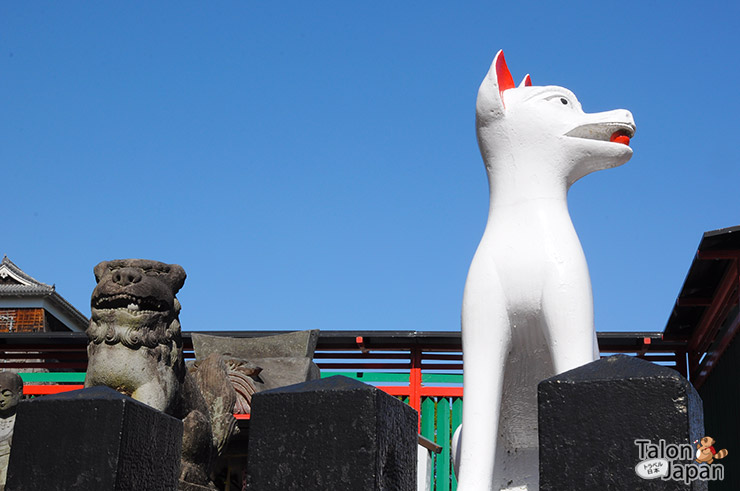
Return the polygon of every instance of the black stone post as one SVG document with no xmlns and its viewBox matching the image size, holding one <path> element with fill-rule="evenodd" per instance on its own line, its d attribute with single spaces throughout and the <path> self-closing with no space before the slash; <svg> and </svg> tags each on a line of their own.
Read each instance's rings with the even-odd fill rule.
<svg viewBox="0 0 740 491">
<path fill-rule="evenodd" d="M 6 491 L 42 490 L 47 491 L 106 491 L 143 490 L 160 491 L 177 489 L 183 429 L 181 421 L 121 394 L 107 387 L 100 386 L 60 394 L 41 397 L 28 401 L 22 401 L 17 412 L 9 465 Z"/>
<path fill-rule="evenodd" d="M 416 489 L 416 470 L 418 429 L 417 412 L 397 399 L 376 388 L 343 376 L 326 378 L 262 392 L 254 395 L 251 417 L 247 471 L 248 475 L 248 489 L 258 491 L 313 490 L 317 491 L 338 490 L 367 491 L 376 490 L 399 491 L 411 491 Z"/>
<path fill-rule="evenodd" d="M 693 472 L 700 469 L 689 454 L 692 442 L 704 436 L 702 402 L 693 386 L 675 370 L 626 355 L 618 355 L 593 362 L 543 381 L 538 386 L 539 427 L 540 491 L 606 490 L 707 490 L 707 481 L 653 478 L 648 480 L 637 475 L 636 466 L 650 457 L 664 457 L 665 448 L 640 459 L 638 439 L 660 446 L 660 439 L 666 444 L 684 445 L 684 454 L 670 462 L 674 471 L 680 466 L 695 466 Z M 661 467 L 640 470 L 656 475 L 653 470 L 667 468 L 666 464 Z"/>
</svg>

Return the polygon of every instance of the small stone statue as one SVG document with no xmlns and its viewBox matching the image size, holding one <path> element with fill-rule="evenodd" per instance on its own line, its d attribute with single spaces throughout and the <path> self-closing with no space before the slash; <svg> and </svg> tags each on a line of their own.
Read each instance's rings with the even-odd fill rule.
<svg viewBox="0 0 740 491">
<path fill-rule="evenodd" d="M 182 266 L 141 259 L 125 259 L 101 262 L 93 269 L 97 283 L 91 298 L 91 322 L 87 331 L 89 360 L 84 387 L 107 386 L 183 421 L 184 430 L 179 491 L 216 489 L 210 477 L 216 459 L 237 429 L 233 411 L 236 393 L 229 380 L 227 368 L 220 356 L 206 358 L 191 374 L 185 367 L 179 314 L 181 307 L 176 295 L 185 282 L 186 274 Z"/>
<path fill-rule="evenodd" d="M 21 378 L 18 374 L 11 372 L 0 372 L 0 491 L 4 490 L 7 476 L 7 471 L 9 460 L 17 406 L 23 393 L 23 382 Z"/>
</svg>

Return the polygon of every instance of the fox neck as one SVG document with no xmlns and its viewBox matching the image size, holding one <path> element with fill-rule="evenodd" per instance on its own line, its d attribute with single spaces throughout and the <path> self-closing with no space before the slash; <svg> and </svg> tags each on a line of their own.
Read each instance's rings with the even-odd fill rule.
<svg viewBox="0 0 740 491">
<path fill-rule="evenodd" d="M 490 202 L 491 210 L 502 207 L 534 205 L 538 202 L 542 202 L 544 207 L 567 208 L 567 195 L 570 184 L 567 170 L 564 169 L 568 162 L 558 162 L 557 151 L 547 156 L 530 148 L 520 149 L 516 153 L 510 149 L 500 149 L 494 153 L 486 151 L 483 155 L 489 180 Z"/>
</svg>

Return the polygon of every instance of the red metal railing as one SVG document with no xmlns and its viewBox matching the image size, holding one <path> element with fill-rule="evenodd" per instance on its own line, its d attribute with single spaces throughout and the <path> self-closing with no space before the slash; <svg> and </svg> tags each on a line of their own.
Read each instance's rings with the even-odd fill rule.
<svg viewBox="0 0 740 491">
<path fill-rule="evenodd" d="M 409 332 L 321 332 L 314 358 L 322 371 L 340 371 L 348 373 L 394 373 L 402 378 L 392 383 L 377 382 L 373 384 L 392 395 L 408 398 L 408 404 L 420 412 L 422 397 L 463 397 L 461 377 L 451 383 L 449 376 L 442 382 L 434 382 L 434 375 L 462 375 L 463 368 L 460 332 L 431 333 Z M 75 371 L 84 372 L 87 364 L 86 337 L 83 333 L 41 333 L 25 334 L 0 334 L 0 368 L 42 368 L 54 372 Z M 663 341 L 661 333 L 599 333 L 599 342 L 603 354 L 630 353 L 648 360 L 685 370 L 685 345 Z M 78 384 L 26 385 L 26 393 L 36 395 L 50 394 L 81 388 Z M 208 333 L 236 337 L 256 337 L 280 333 L 274 332 L 240 332 Z M 185 358 L 194 358 L 189 333 L 183 333 Z"/>
</svg>

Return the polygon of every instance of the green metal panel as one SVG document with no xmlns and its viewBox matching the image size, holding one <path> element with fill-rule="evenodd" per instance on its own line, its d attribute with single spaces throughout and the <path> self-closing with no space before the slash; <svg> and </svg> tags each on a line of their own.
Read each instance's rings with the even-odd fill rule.
<svg viewBox="0 0 740 491">
<path fill-rule="evenodd" d="M 85 372 L 63 372 L 57 373 L 51 372 L 53 373 L 19 373 L 24 383 L 31 382 L 53 382 L 57 383 L 66 382 L 76 382 L 80 383 L 84 382 L 85 376 Z"/>
<path fill-rule="evenodd" d="M 407 383 L 409 382 L 409 373 L 375 372 L 357 372 L 325 371 L 321 373 L 321 378 L 325 378 L 337 375 L 341 375 L 361 381 Z M 21 373 L 19 374 L 25 382 L 84 382 L 85 372 L 52 372 L 50 373 Z M 462 383 L 462 375 L 452 374 L 430 374 L 426 373 L 421 375 L 424 383 Z"/>
<path fill-rule="evenodd" d="M 462 374 L 449 374 L 427 373 L 422 373 L 422 381 L 425 383 L 441 383 L 462 384 Z"/>
<path fill-rule="evenodd" d="M 335 371 L 331 372 L 321 372 L 321 378 L 325 378 L 337 375 L 341 375 L 364 382 L 392 382 L 408 384 L 409 382 L 409 373 L 397 373 L 387 372 L 383 373 L 377 372 L 339 372 Z"/>
<path fill-rule="evenodd" d="M 462 423 L 462 412 L 463 402 L 462 398 L 453 398 L 452 407 L 452 423 L 451 427 L 452 433 L 453 435 L 455 431 Z M 452 481 L 451 490 L 456 491 L 457 487 L 457 481 L 453 470 L 452 475 Z"/>
<path fill-rule="evenodd" d="M 409 383 L 409 374 L 401 372 L 400 373 L 386 372 L 358 372 L 336 371 L 322 371 L 321 377 L 325 378 L 336 375 L 341 375 L 361 381 L 382 382 L 390 382 Z M 457 374 L 422 373 L 422 379 L 423 383 L 428 384 L 440 383 L 457 384 L 462 384 L 462 374 Z"/>
<path fill-rule="evenodd" d="M 435 402 L 433 397 L 424 397 L 421 406 L 421 435 L 434 442 L 435 424 Z"/>
<path fill-rule="evenodd" d="M 438 455 L 436 472 L 437 480 L 435 489 L 439 491 L 450 491 L 450 402 L 448 398 L 439 398 L 437 406 L 437 444 L 443 447 L 442 452 Z"/>
</svg>

